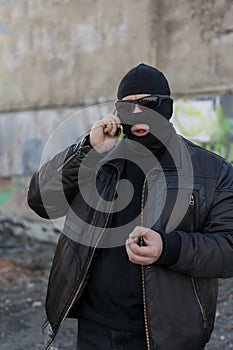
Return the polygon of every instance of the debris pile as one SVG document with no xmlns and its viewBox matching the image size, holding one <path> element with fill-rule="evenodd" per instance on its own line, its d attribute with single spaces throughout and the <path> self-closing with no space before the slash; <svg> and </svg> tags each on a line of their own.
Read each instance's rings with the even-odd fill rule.
<svg viewBox="0 0 233 350">
<path fill-rule="evenodd" d="M 49 272 L 55 248 L 55 244 L 58 237 L 58 229 L 50 224 L 42 222 L 32 222 L 15 218 L 0 218 L 0 334 L 1 350 L 43 350 L 43 339 L 40 330 L 45 318 L 44 303 Z M 215 330 L 209 343 L 205 350 L 233 350 L 233 279 L 219 280 L 219 297 L 216 318 Z M 76 336 L 76 327 L 77 325 L 75 320 L 66 320 L 51 350 L 75 350 Z"/>
</svg>

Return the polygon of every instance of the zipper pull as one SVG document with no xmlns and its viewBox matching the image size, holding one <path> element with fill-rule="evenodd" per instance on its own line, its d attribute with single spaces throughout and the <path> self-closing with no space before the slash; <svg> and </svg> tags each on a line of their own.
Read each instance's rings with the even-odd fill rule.
<svg viewBox="0 0 233 350">
<path fill-rule="evenodd" d="M 190 197 L 189 205 L 190 205 L 194 206 L 195 202 L 194 200 L 194 196 L 192 194 Z"/>
</svg>

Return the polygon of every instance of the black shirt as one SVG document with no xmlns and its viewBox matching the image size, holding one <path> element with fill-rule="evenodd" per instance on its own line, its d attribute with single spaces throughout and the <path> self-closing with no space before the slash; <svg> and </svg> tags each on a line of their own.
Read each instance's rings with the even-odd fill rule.
<svg viewBox="0 0 233 350">
<path fill-rule="evenodd" d="M 130 262 L 124 245 L 121 246 L 112 248 L 98 248 L 98 256 L 92 269 L 90 278 L 86 287 L 78 312 L 78 317 L 87 321 L 97 323 L 110 328 L 121 330 L 143 332 L 144 328 L 141 265 Z M 137 165 L 127 159 L 124 171 L 120 179 L 126 178 L 131 182 L 134 188 L 134 192 L 132 200 L 125 209 L 113 214 L 111 223 L 111 227 L 118 227 L 130 222 L 136 217 L 138 217 L 138 221 L 137 225 L 140 225 L 141 196 L 144 178 L 144 174 Z M 127 238 L 130 232 L 126 232 L 126 238 Z"/>
</svg>

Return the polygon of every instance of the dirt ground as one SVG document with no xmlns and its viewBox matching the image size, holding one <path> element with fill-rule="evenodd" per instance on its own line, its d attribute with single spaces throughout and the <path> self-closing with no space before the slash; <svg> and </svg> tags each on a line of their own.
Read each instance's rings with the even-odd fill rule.
<svg viewBox="0 0 233 350">
<path fill-rule="evenodd" d="M 8 220 L 0 220 L 0 345 L 0 350 L 44 350 L 41 332 L 41 326 L 45 317 L 44 310 L 44 301 L 49 271 L 55 247 L 55 242 L 44 242 L 30 236 L 27 231 L 31 229 L 24 223 L 11 222 Z M 219 280 L 219 295 L 215 327 L 211 340 L 205 350 L 228 350 L 233 349 L 233 279 Z M 77 321 L 71 320 L 66 320 L 51 350 L 75 350 Z"/>
</svg>

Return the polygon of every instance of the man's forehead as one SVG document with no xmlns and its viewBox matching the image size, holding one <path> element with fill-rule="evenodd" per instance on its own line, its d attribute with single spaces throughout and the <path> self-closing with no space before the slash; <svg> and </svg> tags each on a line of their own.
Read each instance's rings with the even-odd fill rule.
<svg viewBox="0 0 233 350">
<path fill-rule="evenodd" d="M 145 93 L 143 94 L 137 94 L 129 95 L 125 96 L 122 100 L 134 100 L 142 98 L 146 96 L 148 96 L 152 94 Z"/>
</svg>

